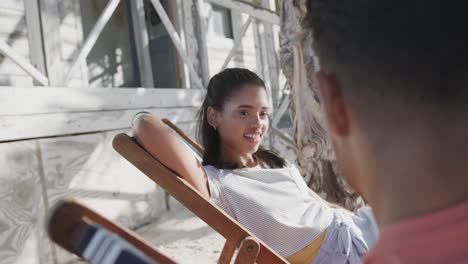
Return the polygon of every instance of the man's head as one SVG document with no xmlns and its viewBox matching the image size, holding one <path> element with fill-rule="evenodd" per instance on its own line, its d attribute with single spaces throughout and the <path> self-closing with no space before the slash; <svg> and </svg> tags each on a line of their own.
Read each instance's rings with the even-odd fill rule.
<svg viewBox="0 0 468 264">
<path fill-rule="evenodd" d="M 460 131 L 467 132 L 468 82 L 468 2 L 424 1 L 397 0 L 387 1 L 365 0 L 346 1 L 331 0 L 307 0 L 308 12 L 306 21 L 313 33 L 314 47 L 320 67 L 317 77 L 320 91 L 320 98 L 326 112 L 330 136 L 337 151 L 337 157 L 351 185 L 365 196 L 371 186 L 369 180 L 386 182 L 377 178 L 381 175 L 370 175 L 390 165 L 389 160 L 400 161 L 413 153 L 415 162 L 422 155 L 432 155 L 435 162 L 447 152 L 449 146 L 456 146 L 456 141 L 464 140 Z M 404 170 L 406 165 L 400 163 L 401 167 L 396 169 Z M 399 148 L 402 155 L 397 156 Z"/>
</svg>

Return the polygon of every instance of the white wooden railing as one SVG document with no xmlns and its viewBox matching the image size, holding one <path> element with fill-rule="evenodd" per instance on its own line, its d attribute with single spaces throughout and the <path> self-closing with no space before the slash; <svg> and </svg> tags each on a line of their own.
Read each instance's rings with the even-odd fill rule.
<svg viewBox="0 0 468 264">
<path fill-rule="evenodd" d="M 278 64 L 279 56 L 274 46 L 273 26 L 279 26 L 280 19 L 278 13 L 272 10 L 254 5 L 240 0 L 204 0 L 205 2 L 215 4 L 249 16 L 237 33 L 231 49 L 228 53 L 220 69 L 225 69 L 233 58 L 236 52 L 241 46 L 241 42 L 250 26 L 254 25 L 254 35 L 257 39 L 256 52 L 258 70 L 266 81 L 274 108 L 274 113 L 271 131 L 289 144 L 293 144 L 290 136 L 278 129 L 277 125 L 280 119 L 288 109 L 289 103 L 289 95 L 280 92 L 280 68 Z M 135 39 L 142 87 L 152 87 L 153 79 L 149 61 L 148 38 L 144 19 L 143 0 L 132 0 L 130 4 L 134 24 L 139 24 L 142 30 L 135 33 Z M 72 60 L 71 65 L 63 79 L 63 86 L 67 86 L 76 70 L 83 64 L 109 20 L 122 0 L 109 0 L 92 29 Z M 174 46 L 187 69 L 190 77 L 194 84 L 195 88 L 202 88 L 207 84 L 203 75 L 207 75 L 207 67 L 201 67 L 201 77 L 195 68 L 193 60 L 188 56 L 180 37 L 174 26 L 159 0 L 149 0 L 160 18 L 171 39 Z M 49 86 L 49 78 L 37 69 L 26 59 L 15 52 L 11 47 L 4 43 L 0 43 L 0 52 L 11 59 L 42 86 Z M 199 6 L 203 0 L 197 0 Z"/>
</svg>

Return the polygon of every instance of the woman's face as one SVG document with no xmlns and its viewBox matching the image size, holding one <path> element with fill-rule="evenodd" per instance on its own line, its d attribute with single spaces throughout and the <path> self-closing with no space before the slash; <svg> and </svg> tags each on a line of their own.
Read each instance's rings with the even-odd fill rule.
<svg viewBox="0 0 468 264">
<path fill-rule="evenodd" d="M 222 111 L 218 112 L 213 109 L 211 111 L 211 119 L 210 123 L 215 125 L 221 139 L 223 155 L 227 154 L 232 157 L 255 153 L 257 150 L 269 126 L 269 115 L 270 111 L 269 104 L 269 100 L 265 88 L 257 85 L 245 85 L 228 98 L 225 103 Z"/>
</svg>

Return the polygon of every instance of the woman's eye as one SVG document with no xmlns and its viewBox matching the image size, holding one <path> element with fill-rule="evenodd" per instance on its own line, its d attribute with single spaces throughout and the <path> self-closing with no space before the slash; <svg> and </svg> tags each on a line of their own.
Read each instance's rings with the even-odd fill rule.
<svg viewBox="0 0 468 264">
<path fill-rule="evenodd" d="M 240 111 L 240 115 L 245 116 L 249 115 L 248 114 L 248 112 L 246 111 Z"/>
<path fill-rule="evenodd" d="M 268 117 L 269 115 L 269 113 L 267 112 L 261 112 L 260 115 L 262 117 Z"/>
</svg>

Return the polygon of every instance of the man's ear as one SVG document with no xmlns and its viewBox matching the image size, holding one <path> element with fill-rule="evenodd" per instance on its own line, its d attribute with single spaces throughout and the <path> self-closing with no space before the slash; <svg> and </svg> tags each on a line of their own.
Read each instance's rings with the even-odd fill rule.
<svg viewBox="0 0 468 264">
<path fill-rule="evenodd" d="M 218 116 L 218 111 L 216 111 L 213 107 L 209 106 L 208 105 L 207 112 L 207 119 L 209 124 L 210 124 L 215 130 L 218 125 L 218 120 L 217 122 Z"/>
<path fill-rule="evenodd" d="M 344 98 L 343 93 L 341 88 L 336 80 L 333 75 L 330 75 L 322 71 L 316 72 L 316 79 L 318 83 L 320 102 L 324 110 L 328 126 L 329 131 L 333 136 L 337 136 L 342 137 L 347 135 L 349 131 L 349 118 L 347 110 L 344 102 Z"/>
</svg>

